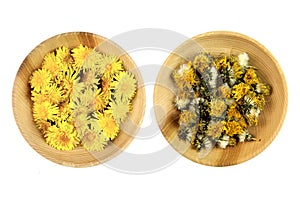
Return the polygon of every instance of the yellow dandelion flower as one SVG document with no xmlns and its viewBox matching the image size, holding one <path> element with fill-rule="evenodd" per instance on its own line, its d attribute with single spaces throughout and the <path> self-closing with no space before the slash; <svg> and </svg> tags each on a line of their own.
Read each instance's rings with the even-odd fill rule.
<svg viewBox="0 0 300 200">
<path fill-rule="evenodd" d="M 55 125 L 49 127 L 45 134 L 46 142 L 51 146 L 59 150 L 73 150 L 79 143 L 79 139 L 76 132 L 75 133 L 74 127 L 73 125 L 67 122 L 63 121 L 64 122 L 58 122 L 57 126 Z"/>
<path fill-rule="evenodd" d="M 211 116 L 216 117 L 221 117 L 227 108 L 226 104 L 225 104 L 224 100 L 219 99 L 215 98 L 216 99 L 212 99 L 210 105 L 210 112 Z"/>
<path fill-rule="evenodd" d="M 101 89 L 102 89 L 100 94 L 102 99 L 103 99 L 106 104 L 108 103 L 111 98 L 112 93 L 110 89 L 111 89 L 111 84 L 110 80 L 102 80 L 100 84 L 101 85 Z"/>
<path fill-rule="evenodd" d="M 234 121 L 228 121 L 227 123 L 226 121 L 225 128 L 225 132 L 228 136 L 232 136 L 237 134 L 241 134 L 244 133 L 244 129 L 242 128 L 238 122 Z"/>
<path fill-rule="evenodd" d="M 75 85 L 76 83 L 75 87 L 79 87 L 78 89 L 84 90 L 88 90 L 93 89 L 91 90 L 96 90 L 98 86 L 97 85 L 99 81 L 98 77 L 97 79 L 95 73 L 96 72 L 89 70 L 86 71 L 80 74 L 76 80 Z"/>
<path fill-rule="evenodd" d="M 97 115 L 96 115 L 101 128 L 102 128 L 104 136 L 109 139 L 112 140 L 116 137 L 120 129 L 119 130 L 119 126 L 115 121 L 111 113 L 106 112 L 102 113 L 99 113 L 98 111 Z"/>
<path fill-rule="evenodd" d="M 38 103 L 34 103 L 33 106 L 33 115 L 34 121 L 39 122 L 44 122 L 48 120 L 55 121 L 59 112 L 59 108 L 57 106 L 53 105 L 48 101 L 46 101 L 44 102 Z"/>
<path fill-rule="evenodd" d="M 109 101 L 108 102 L 108 98 L 107 101 L 102 94 L 101 96 L 101 89 L 98 89 L 95 94 L 94 101 L 94 109 L 96 110 L 100 110 L 100 111 L 104 110 L 104 109 L 107 105 Z"/>
<path fill-rule="evenodd" d="M 80 137 L 81 139 L 83 136 L 83 135 L 86 125 L 89 124 L 89 123 L 91 119 L 86 113 L 83 113 L 75 115 L 73 113 L 72 117 L 75 129 Z"/>
<path fill-rule="evenodd" d="M 39 69 L 33 72 L 29 82 L 34 91 L 39 92 L 45 88 L 50 84 L 52 83 L 51 77 L 51 73 L 46 69 Z"/>
<path fill-rule="evenodd" d="M 70 94 L 71 95 L 73 91 L 74 85 L 75 80 L 78 74 L 78 72 L 70 68 L 68 68 L 68 69 L 64 71 L 62 75 L 60 77 L 58 81 L 60 85 L 61 89 L 63 92 L 63 96 L 62 96 L 65 100 L 70 98 Z"/>
<path fill-rule="evenodd" d="M 31 98 L 34 102 L 39 103 L 46 101 L 48 101 L 53 104 L 59 104 L 63 99 L 62 100 L 63 93 L 60 87 L 59 87 L 55 84 L 51 84 L 47 86 L 39 93 L 32 91 L 32 96 Z"/>
<path fill-rule="evenodd" d="M 102 76 L 105 70 L 105 67 L 102 61 L 103 55 L 95 50 L 91 50 L 89 54 L 85 60 L 83 64 L 82 69 L 83 72 L 88 71 L 92 71 L 97 72 L 97 75 Z"/>
<path fill-rule="evenodd" d="M 88 57 L 92 50 L 92 49 L 86 46 L 83 46 L 81 43 L 78 47 L 74 48 L 71 50 L 72 54 L 71 54 L 74 59 L 74 65 L 76 69 L 77 67 L 77 69 L 82 66 L 85 61 Z"/>
<path fill-rule="evenodd" d="M 250 90 L 250 86 L 247 84 L 243 83 L 239 83 L 239 84 L 233 86 L 232 91 L 233 98 L 237 100 L 237 101 L 244 97 L 249 91 Z"/>
<path fill-rule="evenodd" d="M 68 67 L 72 66 L 73 60 L 72 55 L 71 57 L 70 49 L 64 46 L 61 47 L 56 49 L 56 61 L 57 65 L 61 67 L 62 68 Z"/>
<path fill-rule="evenodd" d="M 127 115 L 130 111 L 131 107 L 129 101 L 123 101 L 115 102 L 117 101 L 113 101 L 109 103 L 110 108 L 109 108 L 108 112 L 111 113 L 115 121 L 119 124 L 123 122 L 126 119 Z"/>
<path fill-rule="evenodd" d="M 45 131 L 47 131 L 50 126 L 51 128 L 51 123 L 47 121 L 37 121 L 36 124 L 37 128 L 43 132 L 41 133 L 45 133 Z"/>
<path fill-rule="evenodd" d="M 130 100 L 134 97 L 136 90 L 136 85 L 137 83 L 133 75 L 127 72 L 123 71 L 114 76 L 114 79 L 117 81 L 113 81 L 111 84 L 111 88 L 115 90 L 114 91 L 113 95 L 114 95 L 116 99 L 121 99 Z"/>
<path fill-rule="evenodd" d="M 247 85 L 248 84 L 251 85 L 251 84 L 255 84 L 259 83 L 259 80 L 254 69 L 252 68 L 251 68 L 247 70 L 245 74 L 243 79 Z"/>
<path fill-rule="evenodd" d="M 75 116 L 83 114 L 88 114 L 94 111 L 94 93 L 91 91 L 86 91 L 83 93 L 78 94 L 74 95 L 72 95 L 72 97 L 70 100 L 70 106 L 72 110 L 73 115 Z M 92 96 L 89 96 L 90 95 Z"/>
<path fill-rule="evenodd" d="M 42 66 L 42 68 L 46 69 L 50 72 L 54 79 L 57 75 L 58 75 L 61 69 L 60 68 L 57 64 L 56 60 L 56 56 L 55 56 L 54 52 L 49 52 L 51 53 L 46 54 L 43 61 Z"/>
<path fill-rule="evenodd" d="M 95 128 L 93 123 L 90 128 L 86 126 L 86 128 L 83 133 L 82 140 L 81 138 L 83 147 L 89 151 L 100 151 L 104 149 L 107 144 L 108 140 L 104 135 L 104 134 L 97 132 L 99 131 L 98 128 Z"/>
<path fill-rule="evenodd" d="M 104 72 L 103 77 L 104 79 L 111 78 L 117 73 L 124 70 L 123 65 L 123 64 L 122 60 L 121 60 L 115 56 L 108 55 L 104 55 L 102 58 L 101 63 L 104 68 Z"/>
<path fill-rule="evenodd" d="M 59 105 L 59 112 L 58 117 L 61 121 L 65 121 L 73 123 L 72 112 L 72 111 L 71 107 L 69 103 L 63 103 Z"/>
</svg>

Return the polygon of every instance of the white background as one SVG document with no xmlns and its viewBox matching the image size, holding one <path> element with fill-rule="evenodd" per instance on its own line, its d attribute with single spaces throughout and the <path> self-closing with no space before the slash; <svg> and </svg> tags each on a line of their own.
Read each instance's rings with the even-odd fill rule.
<svg viewBox="0 0 300 200">
<path fill-rule="evenodd" d="M 146 199 L 206 199 L 252 199 L 256 198 L 299 199 L 299 187 L 300 171 L 299 157 L 300 148 L 299 113 L 300 109 L 299 56 L 299 22 L 300 14 L 296 1 L 255 1 L 216 1 L 212 0 L 200 1 L 139 1 L 115 1 L 111 0 L 103 1 L 64 1 L 60 0 L 42 1 L 20 1 L 10 0 L 0 2 L 0 64 L 1 68 L 0 75 L 0 121 L 1 125 L 0 160 L 0 199 Z M 24 58 L 36 45 L 50 37 L 60 33 L 72 31 L 84 31 L 91 32 L 110 38 L 118 34 L 138 28 L 162 28 L 172 30 L 190 37 L 209 31 L 218 30 L 226 30 L 239 32 L 247 35 L 257 40 L 268 48 L 278 60 L 285 74 L 289 88 L 289 105 L 286 120 L 279 134 L 271 145 L 254 159 L 235 166 L 219 168 L 199 165 L 181 157 L 177 162 L 167 168 L 157 172 L 143 175 L 131 175 L 118 172 L 101 165 L 88 168 L 73 168 L 61 166 L 45 159 L 33 150 L 22 137 L 15 123 L 12 111 L 11 100 L 13 82 L 18 69 Z M 136 55 L 132 55 L 138 64 L 152 64 L 154 58 L 156 64 L 162 63 L 167 56 L 145 56 L 140 60 Z M 141 152 L 151 151 L 151 145 L 140 145 L 135 140 L 129 147 L 130 151 Z M 163 147 L 166 143 L 162 136 L 156 140 Z M 151 90 L 146 94 L 152 99 Z"/>
</svg>

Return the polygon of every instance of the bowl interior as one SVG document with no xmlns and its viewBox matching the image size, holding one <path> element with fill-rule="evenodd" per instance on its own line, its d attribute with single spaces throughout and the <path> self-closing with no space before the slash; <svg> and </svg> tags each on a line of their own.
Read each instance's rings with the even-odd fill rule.
<svg viewBox="0 0 300 200">
<path fill-rule="evenodd" d="M 114 157 L 127 147 L 137 132 L 143 119 L 145 104 L 145 92 L 143 86 L 141 75 L 139 73 L 135 64 L 128 54 L 113 42 L 105 38 L 91 33 L 77 32 L 72 32 L 70 33 L 66 33 L 55 36 L 43 42 L 30 52 L 21 65 L 16 75 L 13 90 L 13 109 L 16 122 L 23 136 L 33 149 L 34 148 L 41 155 L 50 160 L 59 164 L 76 167 L 83 167 L 95 165 L 102 163 Z M 42 60 L 47 53 L 53 51 L 57 48 L 63 46 L 70 48 L 77 47 L 80 43 L 91 48 L 96 47 L 96 50 L 102 53 L 118 56 L 123 62 L 125 69 L 133 73 L 138 83 L 136 95 L 132 103 L 133 108 L 128 118 L 121 127 L 121 130 L 117 138 L 110 142 L 104 150 L 99 152 L 90 152 L 81 147 L 78 147 L 71 151 L 60 151 L 53 148 L 46 143 L 41 132 L 37 129 L 32 116 L 32 102 L 30 98 L 30 90 L 29 79 L 33 71 L 41 67 Z"/>
<path fill-rule="evenodd" d="M 285 117 L 287 108 L 287 88 L 284 75 L 277 61 L 266 48 L 254 40 L 242 34 L 231 32 L 218 31 L 216 32 L 211 32 L 199 35 L 185 42 L 173 51 L 166 60 L 161 69 L 158 76 L 154 91 L 154 101 L 156 117 L 160 128 L 165 138 L 172 146 L 176 150 L 188 159 L 201 164 L 213 166 L 226 166 L 240 163 L 250 159 L 257 155 L 261 152 L 271 143 L 278 133 L 281 127 Z M 266 104 L 259 117 L 259 124 L 249 129 L 250 133 L 256 136 L 257 141 L 251 142 L 240 143 L 235 147 L 229 147 L 225 149 L 214 148 L 210 151 L 200 153 L 190 147 L 188 142 L 180 141 L 177 135 L 179 111 L 178 112 L 173 103 L 176 90 L 176 86 L 171 78 L 171 74 L 175 68 L 189 60 L 193 59 L 196 54 L 201 50 L 214 54 L 218 54 L 223 53 L 228 54 L 238 54 L 244 52 L 248 53 L 250 59 L 249 64 L 258 67 L 257 72 L 262 81 L 271 85 L 272 89 L 272 94 L 266 97 Z"/>
</svg>

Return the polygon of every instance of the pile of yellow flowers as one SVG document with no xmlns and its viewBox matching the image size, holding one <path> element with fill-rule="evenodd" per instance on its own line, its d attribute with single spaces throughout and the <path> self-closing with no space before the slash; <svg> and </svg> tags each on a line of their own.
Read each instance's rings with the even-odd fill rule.
<svg viewBox="0 0 300 200">
<path fill-rule="evenodd" d="M 45 55 L 41 68 L 34 71 L 29 81 L 31 88 L 31 98 L 33 102 L 33 118 L 38 128 L 43 134 L 47 143 L 51 146 L 59 150 L 72 150 L 79 145 L 90 151 L 102 151 L 109 142 L 116 138 L 120 130 L 120 125 L 126 118 L 131 109 L 131 102 L 134 97 L 136 92 L 137 82 L 133 75 L 124 69 L 122 60 L 114 56 L 102 54 L 91 48 L 80 45 L 72 49 L 63 46 Z"/>
<path fill-rule="evenodd" d="M 256 72 L 256 68 L 248 63 L 249 58 L 247 53 L 242 53 L 237 56 L 233 55 L 228 56 L 224 55 L 213 56 L 205 52 L 201 52 L 192 61 L 182 64 L 176 69 L 172 75 L 173 79 L 178 87 L 178 91 L 174 100 L 176 108 L 180 111 L 178 135 L 180 139 L 190 142 L 196 150 L 207 149 L 213 148 L 216 144 L 223 149 L 229 146 L 234 146 L 239 142 L 252 141 L 256 138 L 248 132 L 248 127 L 257 125 L 259 115 L 265 104 L 265 96 L 270 95 L 270 86 L 261 82 Z"/>
</svg>

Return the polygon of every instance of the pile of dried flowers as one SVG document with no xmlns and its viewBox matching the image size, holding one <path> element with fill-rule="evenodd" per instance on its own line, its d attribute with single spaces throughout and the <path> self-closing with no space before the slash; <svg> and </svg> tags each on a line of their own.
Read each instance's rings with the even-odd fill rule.
<svg viewBox="0 0 300 200">
<path fill-rule="evenodd" d="M 99 151 L 104 149 L 108 142 L 115 139 L 120 130 L 120 124 L 124 121 L 131 109 L 131 102 L 135 95 L 137 82 L 133 75 L 124 69 L 122 61 L 118 58 L 114 56 L 102 54 L 91 48 L 80 45 L 72 49 L 63 46 L 47 54 L 44 58 L 41 68 L 33 72 L 29 82 L 31 87 L 31 98 L 33 102 L 33 118 L 38 128 L 43 134 L 46 140 L 47 144 L 59 150 L 71 150 L 80 145 L 90 151 Z"/>
<path fill-rule="evenodd" d="M 180 111 L 178 135 L 180 139 L 190 142 L 196 150 L 207 149 L 212 149 L 216 144 L 223 149 L 229 146 L 235 146 L 239 142 L 252 141 L 256 138 L 248 132 L 248 127 L 257 125 L 259 115 L 265 104 L 265 96 L 270 94 L 270 86 L 262 82 L 257 75 L 255 67 L 248 64 L 249 57 L 245 52 L 237 56 L 233 55 L 227 56 L 222 54 L 217 56 L 212 56 L 205 52 L 200 52 L 193 60 L 183 64 L 173 72 L 172 76 L 178 88 L 178 91 L 174 100 L 176 108 Z"/>
</svg>

